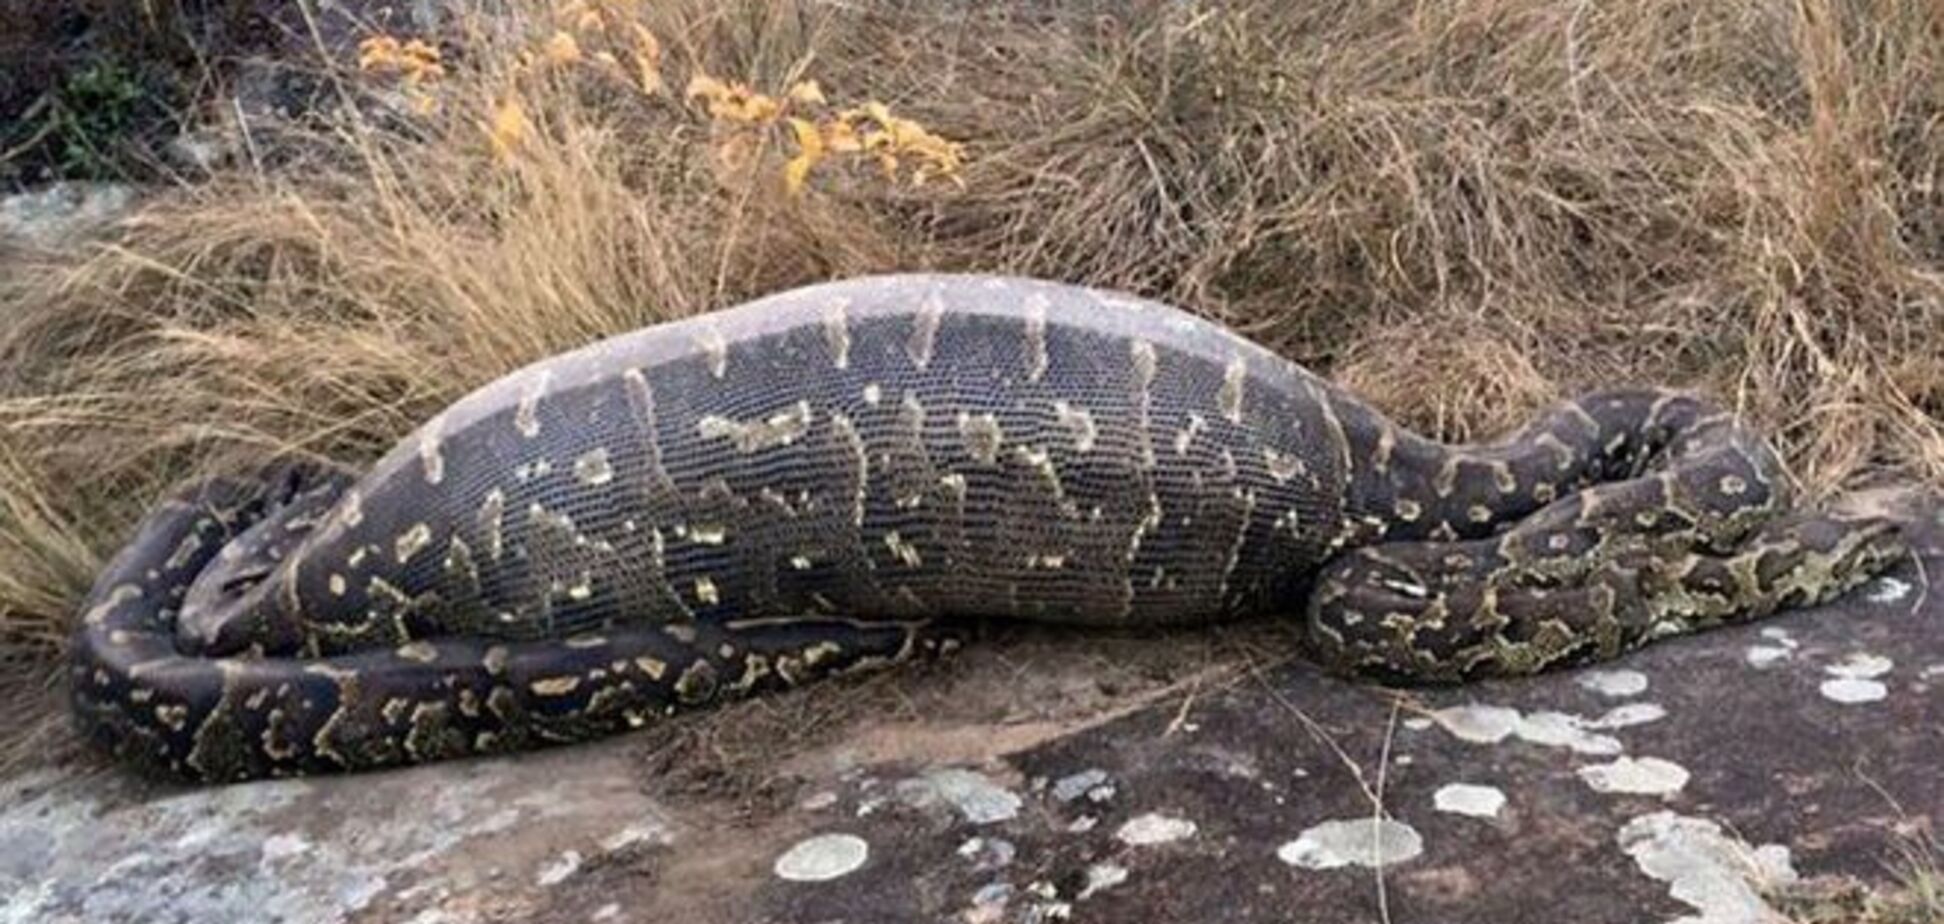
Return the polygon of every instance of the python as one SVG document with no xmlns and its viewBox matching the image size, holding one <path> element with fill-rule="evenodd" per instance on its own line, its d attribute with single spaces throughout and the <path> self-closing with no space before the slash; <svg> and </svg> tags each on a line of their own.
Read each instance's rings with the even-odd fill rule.
<svg viewBox="0 0 1944 924">
<path fill-rule="evenodd" d="M 458 400 L 357 477 L 291 464 L 188 486 L 157 506 L 90 591 L 72 649 L 72 704 L 83 733 L 127 761 L 167 776 L 210 781 L 372 768 L 584 740 L 724 699 L 907 659 L 951 644 L 956 624 L 983 617 L 1127 628 L 1285 615 L 1304 620 L 1310 656 L 1333 669 L 1387 681 L 1458 682 L 1613 657 L 1649 641 L 1836 597 L 1907 554 L 1891 522 L 1797 509 L 1774 450 L 1736 418 L 1685 392 L 1612 389 L 1564 403 L 1496 442 L 1449 446 L 1408 433 L 1342 389 L 1223 327 L 1170 307 L 1112 292 L 1009 277 L 903 274 L 825 283 L 615 337 L 523 368 Z"/>
</svg>

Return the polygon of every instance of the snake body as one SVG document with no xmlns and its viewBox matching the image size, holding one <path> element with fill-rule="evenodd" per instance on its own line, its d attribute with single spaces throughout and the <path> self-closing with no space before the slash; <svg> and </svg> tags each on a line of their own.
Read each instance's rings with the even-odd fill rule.
<svg viewBox="0 0 1944 924">
<path fill-rule="evenodd" d="M 612 338 L 520 369 L 453 403 L 356 479 L 301 468 L 202 482 L 159 504 L 90 592 L 73 647 L 73 707 L 85 733 L 127 760 L 167 775 L 209 781 L 379 767 L 591 738 L 724 698 L 904 659 L 946 643 L 954 620 L 994 616 L 1109 627 L 1199 623 L 1287 611 L 1306 619 L 1314 657 L 1332 667 L 1398 680 L 1455 681 L 1613 656 L 1650 640 L 1839 595 L 1903 553 L 1886 522 L 1794 511 L 1774 452 L 1733 417 L 1681 392 L 1612 390 L 1565 403 L 1496 443 L 1447 447 L 1404 431 L 1340 388 L 1222 327 L 1170 307 L 1105 291 L 1004 277 L 904 275 L 831 282 Z"/>
</svg>

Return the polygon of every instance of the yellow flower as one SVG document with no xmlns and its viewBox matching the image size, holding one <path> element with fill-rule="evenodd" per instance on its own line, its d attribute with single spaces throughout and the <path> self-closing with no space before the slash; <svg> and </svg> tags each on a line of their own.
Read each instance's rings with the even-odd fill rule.
<svg viewBox="0 0 1944 924">
<path fill-rule="evenodd" d="M 805 80 L 797 83 L 790 87 L 787 94 L 788 98 L 797 103 L 821 105 L 828 103 L 817 82 L 813 80 Z"/>
<path fill-rule="evenodd" d="M 402 57 L 407 60 L 423 65 L 437 66 L 443 58 L 438 49 L 418 39 L 413 39 L 403 45 L 399 50 Z"/>
<path fill-rule="evenodd" d="M 862 150 L 862 144 L 854 124 L 841 118 L 827 124 L 824 128 L 824 136 L 823 141 L 828 150 L 839 153 L 854 153 Z"/>
<path fill-rule="evenodd" d="M 358 67 L 365 72 L 388 68 L 398 59 L 401 45 L 396 38 L 386 35 L 375 35 L 362 40 L 358 45 Z"/>
<path fill-rule="evenodd" d="M 799 195 L 809 173 L 825 155 L 824 141 L 821 132 L 815 124 L 799 118 L 792 117 L 788 120 L 800 152 L 785 165 L 784 175 L 786 190 L 792 195 Z"/>
<path fill-rule="evenodd" d="M 958 181 L 957 175 L 963 159 L 963 145 L 936 136 L 916 121 L 894 116 L 884 104 L 872 101 L 859 108 L 845 111 L 839 118 L 847 125 L 865 119 L 875 125 L 859 132 L 860 146 L 864 151 L 874 153 L 886 177 L 894 177 L 901 163 L 901 154 L 919 162 L 913 173 L 913 185 L 921 185 L 934 176 L 946 176 Z"/>
<path fill-rule="evenodd" d="M 684 91 L 686 99 L 697 100 L 715 121 L 714 144 L 719 166 L 737 171 L 755 166 L 773 136 L 771 126 L 786 124 L 794 150 L 782 168 L 785 191 L 792 196 L 801 195 L 811 175 L 822 163 L 838 155 L 854 155 L 873 160 L 886 178 L 896 182 L 900 170 L 909 166 L 914 187 L 943 176 L 963 185 L 958 175 L 963 159 L 963 146 L 933 133 L 918 121 L 897 116 L 884 103 L 872 101 L 831 114 L 813 115 L 797 107 L 822 107 L 830 104 L 815 80 L 796 81 L 776 97 L 756 91 L 747 84 L 722 80 L 699 70 L 694 72 Z"/>
<path fill-rule="evenodd" d="M 557 30 L 544 46 L 545 57 L 551 65 L 564 65 L 579 61 L 582 56 L 578 41 L 569 33 Z"/>
<path fill-rule="evenodd" d="M 525 113 L 523 106 L 517 97 L 510 95 L 499 103 L 486 130 L 490 147 L 496 160 L 503 162 L 510 158 L 531 132 L 533 126 Z"/>
<path fill-rule="evenodd" d="M 690 98 L 702 98 L 712 100 L 728 92 L 729 86 L 699 70 L 692 77 L 685 90 L 685 97 Z"/>
<path fill-rule="evenodd" d="M 773 121 L 780 112 L 781 106 L 772 98 L 754 91 L 743 83 L 726 84 L 698 71 L 688 86 L 686 95 L 690 98 L 703 98 L 707 104 L 707 109 L 711 116 L 727 121 L 751 124 Z"/>
<path fill-rule="evenodd" d="M 358 67 L 365 72 L 384 72 L 401 74 L 408 84 L 413 85 L 434 81 L 444 76 L 441 54 L 437 48 L 417 38 L 401 44 L 394 36 L 378 35 L 363 39 L 358 46 Z"/>
</svg>

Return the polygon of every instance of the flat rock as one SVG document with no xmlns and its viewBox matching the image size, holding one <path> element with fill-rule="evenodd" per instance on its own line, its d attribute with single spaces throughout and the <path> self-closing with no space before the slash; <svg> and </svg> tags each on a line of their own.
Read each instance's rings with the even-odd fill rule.
<svg viewBox="0 0 1944 924">
<path fill-rule="evenodd" d="M 763 755 L 767 799 L 684 785 L 643 757 L 639 735 L 541 753 L 360 776 L 201 789 L 157 787 L 120 774 L 41 771 L 0 789 L 0 922 L 156 920 L 164 908 L 186 921 L 478 922 L 624 920 L 760 922 L 1289 920 L 1499 922 L 1766 922 L 1765 886 L 1834 873 L 1878 881 L 1909 837 L 1936 834 L 1944 812 L 1943 528 L 1937 503 L 1902 495 L 1893 509 L 1909 519 L 1922 556 L 1836 605 L 1661 643 L 1612 664 L 1515 681 L 1398 692 L 1332 678 L 1298 661 L 1211 657 L 1195 635 L 1105 643 L 1067 632 L 982 657 L 976 644 L 957 673 L 911 675 L 913 686 L 986 678 L 985 699 L 949 691 L 955 709 L 865 709 L 819 740 L 778 743 Z M 1097 684 L 1105 657 L 1146 665 L 1154 682 Z M 1065 701 L 1055 719 L 1026 708 Z M 731 720 L 756 722 L 753 704 Z"/>
<path fill-rule="evenodd" d="M 52 248 L 75 240 L 126 214 L 136 202 L 137 190 L 130 185 L 110 182 L 60 181 L 32 190 L 0 197 L 0 245 Z"/>
</svg>

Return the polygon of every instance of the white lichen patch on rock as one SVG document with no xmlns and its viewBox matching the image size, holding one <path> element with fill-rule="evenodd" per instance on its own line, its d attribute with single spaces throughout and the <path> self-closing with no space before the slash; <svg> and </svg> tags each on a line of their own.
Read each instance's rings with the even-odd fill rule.
<svg viewBox="0 0 1944 924">
<path fill-rule="evenodd" d="M 1585 719 L 1565 713 L 1546 711 L 1524 716 L 1514 729 L 1514 735 L 1523 740 L 1544 746 L 1562 747 L 1581 754 L 1596 755 L 1619 754 L 1625 749 L 1616 738 L 1590 733 Z"/>
<path fill-rule="evenodd" d="M 1645 674 L 1635 670 L 1623 669 L 1591 669 L 1580 672 L 1575 681 L 1582 687 L 1605 696 L 1616 698 L 1626 698 L 1642 694 L 1648 689 L 1649 681 Z"/>
<path fill-rule="evenodd" d="M 309 850 L 311 843 L 301 836 L 288 833 L 280 833 L 265 840 L 262 847 L 262 863 L 268 866 L 287 857 L 299 855 Z"/>
<path fill-rule="evenodd" d="M 1129 871 L 1126 867 L 1110 862 L 1099 862 L 1088 867 L 1086 883 L 1077 895 L 1075 900 L 1085 900 L 1099 892 L 1123 883 L 1129 878 Z"/>
<path fill-rule="evenodd" d="M 1774 924 L 1787 919 L 1761 899 L 1762 887 L 1792 883 L 1797 878 L 1787 847 L 1772 844 L 1752 849 L 1746 843 L 1725 835 L 1719 823 L 1663 811 L 1633 818 L 1618 832 L 1617 843 L 1647 876 L 1669 884 L 1670 896 L 1700 912 L 1675 919 L 1669 924 Z"/>
<path fill-rule="evenodd" d="M 1496 787 L 1462 783 L 1451 783 L 1440 787 L 1434 794 L 1434 806 L 1438 811 L 1480 818 L 1496 818 L 1507 802 L 1505 794 Z"/>
<path fill-rule="evenodd" d="M 0 244 L 10 238 L 44 247 L 70 242 L 119 218 L 133 207 L 138 197 L 136 188 L 127 184 L 106 182 L 61 181 L 31 191 L 0 197 Z"/>
<path fill-rule="evenodd" d="M 1013 897 L 1015 890 L 1010 883 L 1003 881 L 996 881 L 987 884 L 975 892 L 971 899 L 971 907 L 965 910 L 961 917 L 965 924 L 996 924 L 1004 919 L 1007 906 Z"/>
<path fill-rule="evenodd" d="M 1636 702 L 1626 704 L 1613 708 L 1599 718 L 1585 721 L 1583 726 L 1591 729 L 1610 730 L 1624 728 L 1660 720 L 1667 716 L 1667 711 L 1663 706 L 1652 702 Z"/>
<path fill-rule="evenodd" d="M 1824 670 L 1831 678 L 1822 682 L 1819 687 L 1820 694 L 1831 701 L 1847 705 L 1875 702 L 1886 699 L 1889 687 L 1879 679 L 1894 669 L 1894 662 L 1889 658 L 1869 653 L 1853 652 L 1840 662 L 1826 666 Z"/>
<path fill-rule="evenodd" d="M 554 860 L 541 868 L 536 877 L 537 884 L 543 887 L 553 886 L 565 881 L 581 868 L 583 857 L 577 850 L 567 850 Z"/>
<path fill-rule="evenodd" d="M 1595 791 L 1612 794 L 1651 795 L 1667 795 L 1680 791 L 1689 781 L 1690 773 L 1679 764 L 1660 758 L 1622 756 L 1610 762 L 1582 767 L 1576 772 Z"/>
<path fill-rule="evenodd" d="M 773 873 L 781 879 L 794 882 L 820 882 L 835 879 L 853 872 L 864 864 L 869 854 L 868 842 L 852 834 L 834 833 L 814 836 L 798 842 L 777 858 L 773 866 Z"/>
<path fill-rule="evenodd" d="M 1786 629 L 1771 626 L 1762 628 L 1759 635 L 1768 641 L 1752 645 L 1746 649 L 1744 660 L 1749 666 L 1757 668 L 1766 668 L 1791 659 L 1799 645 Z"/>
<path fill-rule="evenodd" d="M 1888 686 L 1880 681 L 1872 679 L 1842 677 L 1825 680 L 1819 686 L 1819 692 L 1824 698 L 1837 703 L 1847 705 L 1863 704 L 1885 700 L 1888 695 Z"/>
<path fill-rule="evenodd" d="M 1070 802 L 1086 794 L 1091 790 L 1107 782 L 1108 776 L 1104 770 L 1095 768 L 1078 772 L 1061 778 L 1052 784 L 1052 794 L 1057 801 Z"/>
<path fill-rule="evenodd" d="M 1438 710 L 1431 714 L 1433 719 L 1455 737 L 1472 743 L 1493 744 L 1512 738 L 1543 746 L 1564 748 L 1585 755 L 1617 755 L 1625 750 L 1619 739 L 1594 732 L 1622 728 L 1665 717 L 1664 708 L 1652 703 L 1634 703 L 1617 707 L 1598 718 L 1591 719 L 1562 712 L 1546 711 L 1524 714 L 1511 707 L 1471 704 Z"/>
<path fill-rule="evenodd" d="M 958 855 L 971 861 L 975 870 L 986 870 L 1003 868 L 1011 863 L 1016 854 L 1016 847 L 1012 842 L 999 838 L 981 837 L 968 838 L 957 850 Z"/>
<path fill-rule="evenodd" d="M 1882 576 L 1871 582 L 1865 592 L 1865 596 L 1871 603 L 1886 604 L 1899 602 L 1907 598 L 1912 589 L 1912 584 L 1891 576 Z"/>
<path fill-rule="evenodd" d="M 1449 733 L 1458 738 L 1472 743 L 1495 744 L 1512 735 L 1522 718 L 1518 710 L 1507 707 L 1469 704 L 1437 710 L 1432 718 Z"/>
<path fill-rule="evenodd" d="M 951 805 L 968 822 L 975 824 L 989 824 L 1009 820 L 1016 816 L 1023 803 L 1019 796 L 980 773 L 962 768 L 938 768 L 917 777 L 900 781 L 896 788 L 898 798 L 910 806 L 921 809 L 941 804 Z"/>
<path fill-rule="evenodd" d="M 1853 652 L 1842 661 L 1825 667 L 1825 673 L 1835 677 L 1867 679 L 1879 677 L 1890 672 L 1894 667 L 1894 663 L 1891 659 L 1878 655 L 1860 652 Z"/>
<path fill-rule="evenodd" d="M 1151 812 L 1136 817 L 1124 823 L 1116 832 L 1116 838 L 1129 846 L 1147 846 L 1180 840 L 1195 835 L 1198 826 L 1192 821 Z"/>
<path fill-rule="evenodd" d="M 572 850 L 590 858 L 621 819 L 650 839 L 668 841 L 670 829 L 656 805 L 628 778 L 635 759 L 626 748 L 592 746 L 573 754 L 526 754 L 517 759 L 467 761 L 389 774 L 259 782 L 246 785 L 157 791 L 117 772 L 74 779 L 29 776 L 0 787 L 0 921 L 153 921 L 165 906 L 168 915 L 196 921 L 337 921 L 369 919 L 405 895 L 436 917 L 445 901 L 504 901 L 516 909 L 530 899 L 538 875 Z"/>
<path fill-rule="evenodd" d="M 1351 866 L 1374 867 L 1395 865 L 1418 857 L 1423 851 L 1422 838 L 1414 828 L 1395 819 L 1362 817 L 1327 821 L 1305 830 L 1297 838 L 1281 845 L 1275 855 L 1284 863 L 1305 869 L 1324 870 Z"/>
<path fill-rule="evenodd" d="M 1024 891 L 1030 898 L 1025 904 L 1019 920 L 1024 924 L 1047 924 L 1054 921 L 1063 921 L 1071 919 L 1073 911 L 1071 903 L 1059 899 L 1059 890 L 1052 882 L 1036 881 L 1029 884 Z"/>
<path fill-rule="evenodd" d="M 644 823 L 635 823 L 625 827 L 602 840 L 600 846 L 603 851 L 611 853 L 639 845 L 650 844 L 666 844 L 670 842 L 668 833 L 660 824 Z"/>
<path fill-rule="evenodd" d="M 1763 644 L 1750 645 L 1745 651 L 1744 660 L 1750 667 L 1767 668 L 1790 659 L 1793 655 L 1793 649 L 1787 646 Z"/>
</svg>

